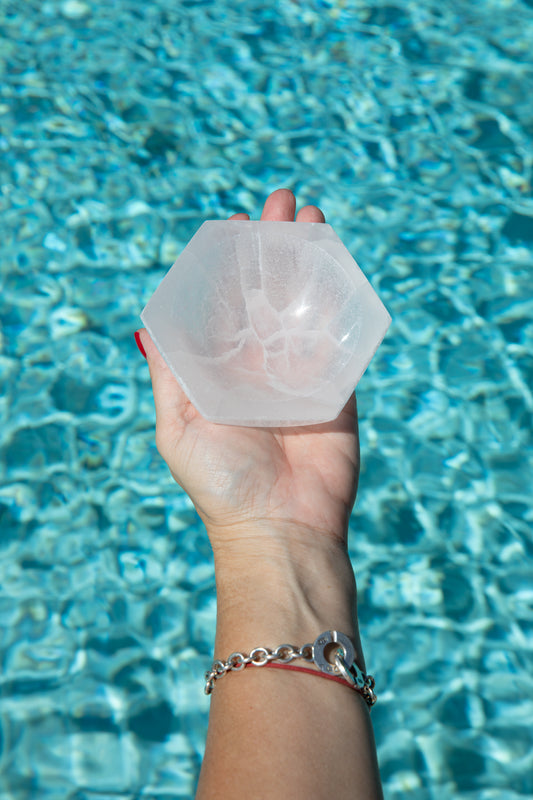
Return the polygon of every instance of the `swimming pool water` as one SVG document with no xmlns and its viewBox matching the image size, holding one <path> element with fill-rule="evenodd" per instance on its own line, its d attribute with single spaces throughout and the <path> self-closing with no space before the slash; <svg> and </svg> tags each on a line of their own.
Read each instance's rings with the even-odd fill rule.
<svg viewBox="0 0 533 800">
<path fill-rule="evenodd" d="M 318 203 L 393 314 L 392 328 L 358 387 L 362 456 L 359 497 L 351 522 L 350 551 L 358 579 L 362 633 L 379 696 L 373 715 L 386 798 L 512 800 L 533 794 L 532 425 L 533 395 L 533 145 L 533 4 L 528 0 L 286 1 L 157 0 L 8 2 L 0 3 L 0 204 L 1 246 L 0 611 L 2 671 L 0 697 L 0 799 L 163 799 L 192 797 L 203 751 L 208 705 L 201 679 L 212 658 L 215 612 L 214 577 L 209 542 L 189 500 L 172 481 L 155 448 L 153 404 L 147 368 L 132 339 L 140 311 L 171 263 L 201 223 L 242 210 L 256 216 L 269 192 L 283 185 L 295 190 L 300 204 Z"/>
</svg>

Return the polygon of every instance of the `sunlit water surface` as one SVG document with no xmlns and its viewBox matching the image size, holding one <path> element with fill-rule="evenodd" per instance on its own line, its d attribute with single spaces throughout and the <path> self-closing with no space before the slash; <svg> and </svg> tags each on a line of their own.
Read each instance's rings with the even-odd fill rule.
<svg viewBox="0 0 533 800">
<path fill-rule="evenodd" d="M 20 3 L 0 1 L 0 220 L 1 232 L 0 623 L 1 627 L 0 800 L 162 800 L 192 797 L 203 753 L 208 707 L 202 679 L 212 657 L 215 613 L 214 573 L 208 539 L 187 497 L 172 481 L 154 445 L 154 415 L 148 371 L 133 342 L 139 312 L 181 249 L 205 219 L 220 219 L 242 209 L 256 216 L 270 190 L 292 187 L 301 203 L 317 203 L 367 274 L 394 318 L 388 335 L 358 387 L 363 473 L 349 541 L 360 592 L 360 612 L 368 665 L 376 678 L 379 701 L 372 713 L 387 798 L 512 800 L 533 794 L 532 563 L 533 208 L 531 174 L 533 154 L 533 3 L 529 0 L 418 0 L 302 2 L 134 0 L 30 0 Z"/>
</svg>

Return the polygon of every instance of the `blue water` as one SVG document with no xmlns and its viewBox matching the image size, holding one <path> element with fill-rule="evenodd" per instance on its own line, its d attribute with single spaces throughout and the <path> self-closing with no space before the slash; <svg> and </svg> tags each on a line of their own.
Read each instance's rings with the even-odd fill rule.
<svg viewBox="0 0 533 800">
<path fill-rule="evenodd" d="M 529 0 L 441 0 L 229 2 L 224 0 L 0 1 L 0 316 L 0 627 L 0 800 L 166 800 L 192 797 L 203 752 L 208 706 L 201 679 L 212 658 L 215 612 L 214 577 L 209 542 L 189 500 L 172 481 L 155 448 L 153 405 L 147 367 L 133 343 L 141 308 L 200 223 L 244 210 L 256 217 L 270 191 L 283 185 L 295 190 L 300 205 L 318 203 L 392 313 L 393 325 L 358 387 L 363 467 L 349 545 L 360 589 L 360 612 L 367 659 L 380 695 L 373 714 L 386 798 L 512 800 L 533 795 L 533 613 L 532 564 L 533 258 L 533 3 Z"/>
</svg>

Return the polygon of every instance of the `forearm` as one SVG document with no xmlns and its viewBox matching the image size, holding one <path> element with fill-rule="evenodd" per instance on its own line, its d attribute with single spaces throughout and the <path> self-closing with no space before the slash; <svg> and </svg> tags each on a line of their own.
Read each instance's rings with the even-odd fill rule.
<svg viewBox="0 0 533 800">
<path fill-rule="evenodd" d="M 346 687 L 320 677 L 291 671 L 250 666 L 238 673 L 230 672 L 217 680 L 212 696 L 208 735 L 197 800 L 225 798 L 245 789 L 248 797 L 292 796 L 313 799 L 330 797 L 371 800 L 382 797 L 368 709 L 360 695 Z M 254 647 L 263 646 L 273 650 L 280 644 L 302 645 L 313 642 L 319 633 L 332 629 L 346 633 L 356 645 L 357 663 L 364 669 L 356 618 L 355 582 L 348 556 L 342 548 L 331 542 L 309 547 L 303 541 L 285 540 L 280 550 L 275 546 L 267 553 L 225 556 L 217 565 L 217 626 L 215 657 L 224 660 L 235 650 L 249 654 Z"/>
</svg>

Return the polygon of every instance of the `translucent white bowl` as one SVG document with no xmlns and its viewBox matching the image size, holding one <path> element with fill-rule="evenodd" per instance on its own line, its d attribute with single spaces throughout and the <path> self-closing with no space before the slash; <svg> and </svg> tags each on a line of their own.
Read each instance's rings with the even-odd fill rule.
<svg viewBox="0 0 533 800">
<path fill-rule="evenodd" d="M 386 333 L 392 319 L 364 275 L 329 224 L 320 223 L 229 221 L 208 221 L 201 226 L 161 282 L 141 314 L 142 321 L 181 386 L 198 411 L 211 422 L 244 426 L 299 426 L 327 422 L 338 416 Z"/>
</svg>

